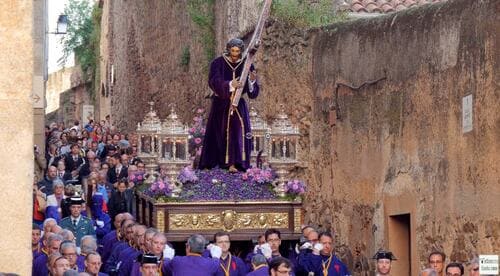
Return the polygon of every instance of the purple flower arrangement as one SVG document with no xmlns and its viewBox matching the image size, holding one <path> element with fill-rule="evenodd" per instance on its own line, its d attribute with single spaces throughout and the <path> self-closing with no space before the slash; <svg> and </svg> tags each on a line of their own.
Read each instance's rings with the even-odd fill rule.
<svg viewBox="0 0 500 276">
<path fill-rule="evenodd" d="M 198 177 L 193 169 L 191 165 L 184 168 L 183 168 L 179 175 L 178 174 L 177 180 L 183 184 L 185 184 L 189 182 L 193 183 L 198 181 Z"/>
<path fill-rule="evenodd" d="M 301 196 L 305 194 L 306 189 L 306 185 L 303 181 L 295 179 L 288 181 L 285 185 L 285 189 L 287 194 L 294 196 Z"/>
<path fill-rule="evenodd" d="M 290 200 L 305 193 L 306 189 L 305 183 L 299 180 L 292 180 L 286 183 L 286 189 L 288 197 L 284 199 L 277 196 L 272 185 L 276 177 L 275 173 L 270 169 L 265 169 L 251 168 L 244 173 L 240 172 L 235 173 L 231 173 L 226 170 L 217 168 L 210 170 L 193 170 L 192 166 L 187 166 L 178 174 L 177 183 L 182 183 L 182 191 L 178 198 L 172 198 L 172 191 L 175 186 L 168 179 L 162 180 L 161 178 L 152 184 L 145 192 L 145 194 L 156 199 L 164 202 L 171 201 L 247 201 L 256 200 Z"/>
<path fill-rule="evenodd" d="M 135 172 L 128 177 L 129 182 L 133 182 L 136 186 L 137 185 L 141 184 L 144 180 L 144 172 L 136 171 L 138 172 Z"/>
<path fill-rule="evenodd" d="M 169 179 L 159 179 L 153 183 L 145 192 L 147 195 L 156 199 L 160 198 L 161 197 L 170 197 L 172 194 L 172 190 L 173 192 L 174 185 L 167 180 Z"/>
<path fill-rule="evenodd" d="M 194 122 L 192 126 L 189 130 L 190 137 L 189 142 L 189 151 L 193 159 L 201 155 L 201 150 L 203 143 L 203 139 L 205 135 L 206 128 L 205 127 L 205 123 L 204 116 L 205 110 L 201 108 L 198 108 L 193 119 Z"/>
<path fill-rule="evenodd" d="M 255 168 L 251 168 L 246 171 L 247 172 L 242 174 L 242 179 L 244 180 L 248 180 L 248 179 L 256 182 L 260 184 L 267 183 L 271 183 L 276 177 L 276 176 L 272 171 L 272 170 L 268 168 L 266 169 Z"/>
<path fill-rule="evenodd" d="M 185 201 L 216 201 L 221 200 L 234 201 L 257 200 L 268 200 L 277 199 L 270 182 L 259 183 L 249 178 L 245 179 L 242 177 L 243 173 L 230 173 L 226 170 L 216 168 L 211 170 L 195 171 L 199 181 L 187 182 L 183 187 L 183 191 L 180 196 L 180 200 Z"/>
</svg>

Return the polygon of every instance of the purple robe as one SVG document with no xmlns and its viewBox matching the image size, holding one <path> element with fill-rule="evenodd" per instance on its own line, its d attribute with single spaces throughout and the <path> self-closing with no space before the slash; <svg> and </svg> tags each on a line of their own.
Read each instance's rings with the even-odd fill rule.
<svg viewBox="0 0 500 276">
<path fill-rule="evenodd" d="M 209 81 L 209 85 L 213 92 L 211 110 L 208 118 L 200 162 L 199 169 L 210 169 L 216 167 L 226 168 L 233 165 L 240 170 L 245 170 L 249 168 L 251 147 L 252 148 L 250 123 L 247 104 L 241 97 L 237 109 L 238 112 L 233 112 L 233 115 L 229 117 L 229 136 L 226 130 L 228 127 L 228 119 L 231 102 L 230 82 L 233 80 L 233 71 L 222 56 L 213 60 L 210 66 Z M 253 99 L 257 97 L 259 93 L 259 87 L 257 82 L 254 83 L 252 93 L 249 89 L 249 82 L 247 81 L 242 93 L 247 93 L 249 98 Z M 235 71 L 237 77 L 239 77 L 243 68 L 243 63 Z"/>
<path fill-rule="evenodd" d="M 176 256 L 171 260 L 166 260 L 163 262 L 162 269 L 174 276 L 183 276 L 187 275 L 194 276 L 214 276 L 222 270 L 219 265 L 219 261 L 215 259 L 208 258 L 197 256 L 187 255 L 189 256 Z"/>
<path fill-rule="evenodd" d="M 40 255 L 34 260 L 32 270 L 32 276 L 47 276 L 48 274 L 48 269 L 47 264 L 48 258 L 47 253 L 46 255 L 44 251 L 43 254 Z"/>
<path fill-rule="evenodd" d="M 114 244 L 118 242 L 118 239 L 116 230 L 114 230 L 109 233 L 105 235 L 101 242 L 101 246 L 98 247 L 98 253 L 101 255 L 103 264 L 105 264 L 111 253 L 113 248 Z"/>
<path fill-rule="evenodd" d="M 303 249 L 299 255 L 298 261 L 300 266 L 307 272 L 314 272 L 314 275 L 318 275 L 323 276 L 323 268 L 322 263 L 327 263 L 329 256 L 321 255 L 315 255 Z M 344 276 L 351 275 L 348 270 L 346 266 L 338 259 L 333 255 L 330 265 L 328 268 L 328 276 Z"/>
<path fill-rule="evenodd" d="M 226 270 L 229 266 L 229 275 L 232 276 L 244 276 L 246 275 L 248 271 L 246 266 L 242 259 L 236 256 L 231 255 L 231 264 L 228 265 L 229 257 L 226 257 L 226 260 L 220 259 L 220 263 L 221 269 L 217 274 L 217 276 L 225 276 L 224 270 L 222 268 L 223 266 Z"/>
<path fill-rule="evenodd" d="M 262 266 L 257 269 L 247 274 L 247 276 L 268 276 L 269 274 L 269 267 L 267 266 Z"/>
<path fill-rule="evenodd" d="M 76 263 L 78 267 L 78 272 L 84 272 L 85 270 L 85 259 L 86 257 L 82 255 L 78 255 Z"/>
<path fill-rule="evenodd" d="M 107 234 L 111 231 L 111 220 L 110 216 L 102 211 L 103 196 L 100 194 L 95 194 L 92 198 L 91 210 L 93 218 L 92 220 L 93 224 L 96 228 L 95 232 L 98 244 L 101 244 L 102 240 L 105 236 Z M 99 227 L 96 222 L 97 220 L 101 221 L 105 224 L 101 227 Z"/>
<path fill-rule="evenodd" d="M 130 247 L 127 242 L 123 241 L 120 241 L 114 245 L 112 251 L 112 252 L 104 265 L 105 265 L 104 270 L 104 272 L 109 273 L 116 268 L 116 267 L 119 262 L 119 255 L 121 251 L 127 249 L 125 248 Z"/>
<path fill-rule="evenodd" d="M 130 270 L 132 266 L 133 262 L 142 252 L 132 247 L 128 247 L 120 253 L 119 257 L 120 267 L 119 265 L 118 275 L 121 275 L 126 276 L 130 274 Z"/>
</svg>

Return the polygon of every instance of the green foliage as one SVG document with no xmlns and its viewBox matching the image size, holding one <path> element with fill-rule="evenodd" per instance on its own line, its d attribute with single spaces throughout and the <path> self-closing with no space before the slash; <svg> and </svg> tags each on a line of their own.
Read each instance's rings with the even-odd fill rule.
<svg viewBox="0 0 500 276">
<path fill-rule="evenodd" d="M 97 5 L 93 5 L 92 1 L 84 0 L 69 0 L 63 12 L 68 16 L 68 26 L 67 33 L 62 40 L 63 46 L 63 56 L 60 60 L 61 63 L 64 63 L 72 52 L 74 52 L 76 60 L 81 67 L 86 81 L 90 79 L 92 84 L 91 91 L 92 95 L 99 82 L 99 59 L 100 53 L 99 49 L 100 43 L 100 25 L 102 13 L 102 9 Z"/>
<path fill-rule="evenodd" d="M 190 51 L 189 46 L 185 46 L 183 49 L 181 56 L 181 63 L 180 61 L 181 66 L 187 67 L 189 65 L 190 61 Z"/>
<path fill-rule="evenodd" d="M 331 24 L 345 19 L 345 15 L 335 11 L 331 0 L 320 0 L 315 3 L 311 3 L 307 0 L 274 0 L 271 7 L 271 15 L 285 22 L 287 22 L 297 27 L 318 27 Z"/>
<path fill-rule="evenodd" d="M 215 40 L 214 17 L 214 11 L 213 11 L 215 0 L 188 0 L 188 12 L 192 20 L 200 30 L 200 35 L 199 39 L 203 46 L 206 62 L 203 68 L 207 69 L 210 62 L 214 59 L 215 55 Z"/>
</svg>

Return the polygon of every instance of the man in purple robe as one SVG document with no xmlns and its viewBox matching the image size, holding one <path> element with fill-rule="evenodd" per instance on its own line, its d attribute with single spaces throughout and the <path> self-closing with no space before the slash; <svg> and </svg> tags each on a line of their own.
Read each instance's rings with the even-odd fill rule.
<svg viewBox="0 0 500 276">
<path fill-rule="evenodd" d="M 259 254 L 254 254 L 251 260 L 253 271 L 247 274 L 247 276 L 268 276 L 269 274 L 269 269 L 268 265 L 267 260 L 263 255 Z"/>
<path fill-rule="evenodd" d="M 103 198 L 102 194 L 97 193 L 92 196 L 91 208 L 92 220 L 95 227 L 96 238 L 98 243 L 101 243 L 102 239 L 111 231 L 111 220 L 108 214 L 102 212 Z"/>
<path fill-rule="evenodd" d="M 144 237 L 147 227 L 139 224 L 134 226 L 134 234 L 133 239 L 131 243 L 131 246 L 122 251 L 119 256 L 120 266 L 118 270 L 118 275 L 122 275 L 125 276 L 130 275 L 130 272 L 133 265 L 134 260 L 136 260 L 137 256 L 143 253 L 141 250 L 141 240 Z"/>
<path fill-rule="evenodd" d="M 32 275 L 37 276 L 44 276 L 48 275 L 48 269 L 47 265 L 48 257 L 51 254 L 59 252 L 59 248 L 63 240 L 62 236 L 56 234 L 50 233 L 46 233 L 47 236 L 45 240 L 46 244 L 44 249 L 42 249 L 42 254 L 39 255 L 34 261 L 32 269 Z"/>
<path fill-rule="evenodd" d="M 123 221 L 126 220 L 132 220 L 133 222 L 133 217 L 131 214 L 127 213 L 121 213 L 123 214 L 119 214 L 115 217 L 114 224 L 114 228 L 117 229 L 112 231 L 106 235 L 104 237 L 101 242 L 102 247 L 101 245 L 98 249 L 98 253 L 101 255 L 103 264 L 106 264 L 107 260 L 112 252 L 112 250 L 114 246 L 120 239 L 120 227 Z"/>
<path fill-rule="evenodd" d="M 243 93 L 246 93 L 250 99 L 255 99 L 259 93 L 259 87 L 256 81 L 256 75 L 253 65 L 251 67 L 248 81 L 238 79 L 242 72 L 245 60 L 242 56 L 244 49 L 244 44 L 242 40 L 238 39 L 231 39 L 226 46 L 226 53 L 211 62 L 209 76 L 209 86 L 213 92 L 211 109 L 208 119 L 199 167 L 201 169 L 210 169 L 215 167 L 228 168 L 230 172 L 245 171 L 249 166 L 250 154 L 252 145 L 251 140 L 252 136 L 250 127 L 250 123 L 247 104 L 243 98 L 240 99 L 237 107 L 231 112 L 232 107 L 231 103 L 235 93 L 238 88 L 243 86 Z"/>
<path fill-rule="evenodd" d="M 122 223 L 120 232 L 124 234 L 123 239 L 114 244 L 113 249 L 112 247 L 112 252 L 106 262 L 104 268 L 104 272 L 110 274 L 118 272 L 119 256 L 122 251 L 130 247 L 129 243 L 133 238 L 134 230 L 133 232 L 133 227 L 135 224 L 135 222 L 131 220 L 124 220 Z"/>
<path fill-rule="evenodd" d="M 347 267 L 335 256 L 333 248 L 333 236 L 328 232 L 324 232 L 319 235 L 319 242 L 312 247 L 312 253 L 307 250 L 302 250 L 298 258 L 299 265 L 308 273 L 312 272 L 316 275 L 346 276 L 350 274 Z"/>
<path fill-rule="evenodd" d="M 245 276 L 248 271 L 247 267 L 243 261 L 243 260 L 238 257 L 231 254 L 230 249 L 230 237 L 229 233 L 225 232 L 217 232 L 214 236 L 215 246 L 219 248 L 216 252 L 220 250 L 220 256 L 219 258 L 220 262 L 220 266 L 222 270 L 217 276 Z M 209 250 L 205 250 L 202 256 L 207 257 L 216 258 L 212 253 L 212 248 L 214 245 L 208 245 Z M 219 255 L 219 253 L 216 254 Z"/>
<path fill-rule="evenodd" d="M 201 235 L 195 234 L 188 239 L 186 246 L 186 256 L 176 256 L 169 260 L 164 260 L 163 267 L 166 272 L 172 275 L 208 276 L 214 276 L 221 272 L 220 263 L 218 259 L 206 258 L 201 256 L 204 250 L 206 242 L 205 238 Z"/>
</svg>

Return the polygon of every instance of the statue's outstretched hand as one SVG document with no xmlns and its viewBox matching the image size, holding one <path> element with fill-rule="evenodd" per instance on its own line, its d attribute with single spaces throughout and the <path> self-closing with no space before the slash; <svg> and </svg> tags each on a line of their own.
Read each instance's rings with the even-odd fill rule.
<svg viewBox="0 0 500 276">
<path fill-rule="evenodd" d="M 252 82 L 256 80 L 257 78 L 257 73 L 255 70 L 253 72 L 252 70 L 249 74 L 249 78 L 251 82 L 252 80 Z"/>
</svg>

